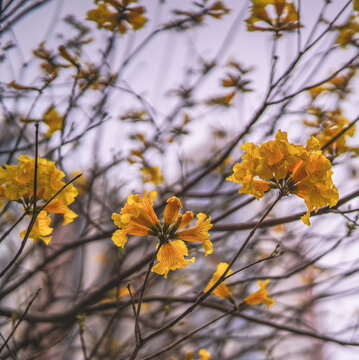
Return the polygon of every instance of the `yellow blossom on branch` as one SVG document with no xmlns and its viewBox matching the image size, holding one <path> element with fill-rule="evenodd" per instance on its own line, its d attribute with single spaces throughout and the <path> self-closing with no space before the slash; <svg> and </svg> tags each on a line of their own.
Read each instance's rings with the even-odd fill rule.
<svg viewBox="0 0 359 360">
<path fill-rule="evenodd" d="M 205 349 L 203 348 L 198 351 L 198 355 L 201 357 L 197 360 L 209 360 L 211 356 L 209 352 Z"/>
<path fill-rule="evenodd" d="M 349 70 L 345 73 L 334 77 L 328 81 L 322 84 L 308 90 L 309 93 L 313 101 L 319 96 L 325 92 L 329 92 L 337 95 L 341 100 L 346 98 L 345 97 L 352 92 L 349 86 L 350 83 L 356 73 L 356 68 L 349 68 Z"/>
<path fill-rule="evenodd" d="M 43 122 L 48 126 L 48 130 L 46 134 L 47 137 L 52 137 L 55 131 L 60 130 L 62 130 L 63 124 L 63 117 L 59 115 L 58 111 L 52 106 L 44 113 L 43 118 Z"/>
<path fill-rule="evenodd" d="M 137 0 L 94 0 L 98 7 L 87 12 L 87 18 L 88 20 L 96 22 L 98 28 L 103 28 L 112 31 L 117 31 L 124 35 L 131 27 L 134 30 L 138 30 L 142 28 L 148 20 L 144 17 L 145 9 L 143 6 L 130 6 L 131 3 L 137 2 Z"/>
<path fill-rule="evenodd" d="M 229 13 L 231 11 L 220 1 L 216 1 L 208 8 L 207 13 L 209 15 L 217 19 L 221 19 L 222 17 L 223 16 Z"/>
<path fill-rule="evenodd" d="M 34 185 L 35 159 L 31 159 L 25 155 L 18 157 L 19 165 L 9 165 L 5 164 L 4 168 L 0 168 L 0 200 L 15 201 L 21 202 L 24 206 L 24 210 L 31 214 L 33 206 Z M 68 207 L 75 199 L 78 193 L 73 185 L 69 183 L 45 208 L 46 211 L 41 211 L 30 234 L 30 238 L 37 239 L 37 237 L 43 240 L 47 245 L 50 240 L 48 236 L 53 231 L 49 227 L 51 220 L 47 213 L 61 213 L 64 217 L 63 226 L 73 221 L 77 214 Z M 62 180 L 65 174 L 56 168 L 55 163 L 39 157 L 38 159 L 37 178 L 37 188 L 36 192 L 37 204 L 39 207 L 52 198 L 65 184 Z"/>
<path fill-rule="evenodd" d="M 141 169 L 142 177 L 143 182 L 146 183 L 151 182 L 155 185 L 157 186 L 162 183 L 163 183 L 164 179 L 163 175 L 159 167 L 157 166 L 149 166 Z"/>
<path fill-rule="evenodd" d="M 260 288 L 260 289 L 248 296 L 248 297 L 242 302 L 247 304 L 248 305 L 258 305 L 262 303 L 266 303 L 264 304 L 269 308 L 274 304 L 274 300 L 273 298 L 269 298 L 266 288 L 269 281 L 268 279 L 263 282 L 259 280 L 257 283 Z"/>
<path fill-rule="evenodd" d="M 166 277 L 169 271 L 184 267 L 190 262 L 194 262 L 195 258 L 185 259 L 188 254 L 188 250 L 185 242 L 201 242 L 205 251 L 205 255 L 212 253 L 212 244 L 209 239 L 209 231 L 212 226 L 210 222 L 210 218 L 206 218 L 206 214 L 200 213 L 197 215 L 198 221 L 194 227 L 178 231 L 188 225 L 193 219 L 193 213 L 189 211 L 182 215 L 178 213 L 182 207 L 181 201 L 177 197 L 173 196 L 167 200 L 167 205 L 164 212 L 164 222 L 162 226 L 153 208 L 153 202 L 158 194 L 154 190 L 148 193 L 144 193 L 143 197 L 137 194 L 128 196 L 126 205 L 121 209 L 120 214 L 113 213 L 112 218 L 115 224 L 119 229 L 114 232 L 112 239 L 115 244 L 120 247 L 124 247 L 127 241 L 127 235 L 144 236 L 151 235 L 157 237 L 160 242 L 157 246 L 158 250 L 157 257 L 158 263 L 151 270 Z"/>
<path fill-rule="evenodd" d="M 88 89 L 98 90 L 102 87 L 113 83 L 117 77 L 116 74 L 110 73 L 106 75 L 103 75 L 100 68 L 94 64 L 90 62 L 83 62 L 78 69 L 77 73 L 73 76 L 78 82 L 79 88 L 84 91 Z"/>
<path fill-rule="evenodd" d="M 343 116 L 340 108 L 333 111 L 323 111 L 318 108 L 312 108 L 315 119 L 312 123 L 308 120 L 304 121 L 305 125 L 321 130 L 315 132 L 311 134 L 319 140 L 321 146 L 323 146 L 342 131 L 346 126 L 350 124 L 350 121 Z M 355 133 L 355 125 L 353 125 L 325 149 L 325 153 L 331 158 L 335 157 L 347 152 L 351 152 L 358 153 L 359 149 L 358 147 L 349 146 L 346 142 L 348 137 L 353 137 Z"/>
<path fill-rule="evenodd" d="M 53 230 L 50 226 L 51 222 L 51 218 L 50 217 L 47 213 L 46 211 L 41 211 L 38 215 L 34 224 L 30 232 L 29 237 L 30 238 L 35 242 L 39 239 L 40 239 L 45 242 L 47 246 L 51 240 L 51 234 Z M 20 235 L 23 239 L 25 235 L 27 230 L 23 230 Z"/>
<path fill-rule="evenodd" d="M 226 270 L 228 266 L 228 264 L 224 262 L 217 264 L 217 269 L 216 271 L 209 282 L 205 288 L 203 292 L 205 293 L 206 292 L 216 283 Z M 215 295 L 219 297 L 225 298 L 234 303 L 234 300 L 232 296 L 231 292 L 227 286 L 224 282 L 222 282 L 214 289 L 212 293 Z M 227 274 L 228 275 L 232 274 L 232 270 L 229 270 Z"/>
<path fill-rule="evenodd" d="M 206 215 L 200 212 L 197 216 L 198 219 L 195 227 L 188 228 L 178 232 L 178 238 L 185 241 L 190 242 L 194 242 L 201 241 L 202 245 L 205 250 L 205 255 L 207 256 L 213 252 L 212 245 L 211 241 L 209 239 L 209 235 L 208 231 L 211 229 L 212 225 L 210 222 L 210 218 L 206 219 Z M 180 229 L 185 226 L 182 222 L 179 226 Z"/>
<path fill-rule="evenodd" d="M 152 203 L 157 196 L 156 191 L 151 191 L 148 196 L 146 192 L 145 192 L 142 198 L 137 194 L 128 196 L 127 201 L 120 214 L 114 213 L 112 215 L 115 225 L 119 227 L 119 230 L 116 230 L 112 237 L 113 242 L 118 246 L 124 247 L 127 241 L 127 235 L 145 236 L 146 235 L 155 235 L 160 227 L 159 221 L 155 212 L 154 211 Z"/>
<path fill-rule="evenodd" d="M 212 106 L 220 106 L 229 107 L 233 99 L 236 94 L 236 91 L 231 91 L 231 92 L 225 95 L 221 96 L 216 96 L 212 97 L 205 101 L 206 104 Z"/>
<path fill-rule="evenodd" d="M 359 23 L 357 20 L 357 15 L 352 15 L 346 23 L 342 25 L 338 26 L 335 27 L 335 30 L 339 32 L 339 33 L 335 42 L 335 43 L 339 45 L 344 49 L 348 46 L 347 45 L 351 44 L 355 45 L 356 40 L 358 39 L 357 35 L 359 32 Z"/>
<path fill-rule="evenodd" d="M 300 27 L 298 13 L 293 3 L 286 0 L 252 0 L 251 13 L 250 17 L 246 19 L 248 31 L 266 31 L 273 32 L 279 37 L 283 31 L 292 31 Z"/>
<path fill-rule="evenodd" d="M 287 139 L 287 134 L 279 129 L 274 140 L 262 143 L 260 147 L 251 143 L 244 144 L 240 147 L 246 152 L 242 157 L 242 164 L 236 163 L 233 168 L 234 173 L 226 180 L 241 184 L 240 193 L 249 193 L 258 199 L 262 198 L 265 192 L 271 189 L 278 188 L 283 196 L 294 194 L 303 198 L 308 209 L 307 213 L 301 218 L 306 225 L 310 224 L 309 219 L 310 213 L 314 208 L 316 212 L 321 207 L 327 205 L 331 207 L 336 205 L 339 196 L 336 188 L 333 184 L 331 176 L 332 174 L 331 165 L 328 159 L 319 151 L 320 147 L 320 143 L 318 139 L 312 137 L 307 141 L 306 146 L 289 143 Z"/>
<path fill-rule="evenodd" d="M 167 279 L 167 275 L 170 270 L 177 270 L 175 269 L 186 267 L 189 262 L 195 262 L 195 256 L 190 259 L 186 259 L 183 257 L 188 256 L 188 250 L 186 244 L 181 240 L 176 240 L 174 241 L 169 241 L 163 244 L 159 250 L 157 256 L 158 263 L 153 267 L 151 271 L 155 272 L 160 275 L 164 275 Z"/>
</svg>

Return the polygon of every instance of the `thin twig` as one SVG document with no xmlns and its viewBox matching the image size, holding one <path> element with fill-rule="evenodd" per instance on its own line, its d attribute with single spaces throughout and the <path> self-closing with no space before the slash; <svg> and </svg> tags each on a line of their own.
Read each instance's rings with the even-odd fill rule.
<svg viewBox="0 0 359 360">
<path fill-rule="evenodd" d="M 144 343 L 149 341 L 154 338 L 171 328 L 189 314 L 202 302 L 222 283 L 230 269 L 238 258 L 263 221 L 278 202 L 283 196 L 279 195 L 276 199 L 266 211 L 260 219 L 253 228 L 242 245 L 233 258 L 222 275 L 209 290 L 198 297 L 196 301 L 181 314 L 176 318 L 172 321 L 158 330 L 149 335 L 145 338 L 143 340 Z"/>
<path fill-rule="evenodd" d="M 8 344 L 6 344 L 6 347 L 11 357 L 16 360 L 16 356 L 15 355 L 10 348 Z M 4 342 L 5 343 L 6 341 L 2 334 L 0 332 L 0 336 L 1 338 Z"/>
<path fill-rule="evenodd" d="M 154 262 L 159 251 L 163 244 L 162 241 L 158 246 L 155 253 L 152 258 L 147 270 L 145 278 L 143 285 L 141 289 L 138 303 L 137 308 L 135 322 L 135 333 L 136 345 L 130 358 L 132 360 L 136 358 L 137 354 L 143 343 L 142 337 L 141 336 L 141 332 L 139 323 L 141 307 L 144 295 L 145 290 Z"/>
<path fill-rule="evenodd" d="M 4 233 L 0 238 L 0 244 L 11 232 L 24 218 L 27 214 L 25 211 L 16 221 L 8 230 L 4 232 Z"/>
<path fill-rule="evenodd" d="M 37 195 L 37 183 L 38 161 L 38 131 L 39 125 L 37 122 L 35 125 L 35 158 L 34 171 L 33 204 L 33 213 L 31 219 L 20 247 L 18 251 L 14 257 L 10 262 L 0 274 L 1 279 L 6 273 L 14 264 L 18 258 L 21 254 L 26 244 L 28 238 L 35 223 L 38 213 L 36 209 Z"/>
<path fill-rule="evenodd" d="M 0 354 L 4 348 L 5 347 L 6 347 L 8 342 L 11 338 L 15 332 L 18 327 L 25 317 L 32 304 L 38 295 L 41 290 L 41 288 L 40 287 L 30 301 L 25 310 L 9 335 L 4 343 L 1 347 L 0 350 Z"/>
<path fill-rule="evenodd" d="M 143 359 L 144 360 L 149 360 L 154 358 L 170 350 L 176 346 L 192 336 L 198 332 L 218 321 L 234 312 L 237 309 L 232 309 L 217 317 L 205 324 L 199 327 L 185 335 L 171 344 L 159 351 Z"/>
</svg>

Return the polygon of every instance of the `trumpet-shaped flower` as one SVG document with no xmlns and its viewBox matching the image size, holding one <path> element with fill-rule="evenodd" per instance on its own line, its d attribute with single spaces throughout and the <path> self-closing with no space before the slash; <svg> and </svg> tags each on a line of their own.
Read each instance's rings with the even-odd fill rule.
<svg viewBox="0 0 359 360">
<path fill-rule="evenodd" d="M 48 130 L 46 134 L 47 137 L 52 137 L 55 131 L 60 130 L 62 129 L 63 125 L 63 117 L 59 115 L 58 111 L 53 107 L 50 107 L 45 113 L 43 117 L 43 122 L 48 126 Z"/>
<path fill-rule="evenodd" d="M 227 269 L 228 265 L 227 263 L 222 262 L 217 265 L 217 269 L 216 271 L 213 275 L 211 279 L 205 288 L 203 292 L 207 292 L 219 279 Z M 212 293 L 215 295 L 219 297 L 226 298 L 232 302 L 234 304 L 234 300 L 232 296 L 231 292 L 227 286 L 224 282 L 222 282 L 214 289 Z M 232 270 L 229 270 L 227 274 L 228 275 L 232 274 Z"/>
<path fill-rule="evenodd" d="M 182 206 L 181 202 L 177 197 L 173 196 L 166 201 L 167 205 L 164 212 L 164 224 L 169 225 L 173 223 L 176 219 Z"/>
<path fill-rule="evenodd" d="M 266 289 L 266 288 L 269 281 L 268 279 L 263 282 L 259 280 L 257 283 L 260 288 L 260 289 L 248 296 L 243 302 L 247 304 L 248 305 L 257 305 L 263 303 L 269 308 L 274 304 L 274 300 L 273 298 L 269 298 Z"/>
<path fill-rule="evenodd" d="M 33 239 L 34 243 L 35 242 L 39 239 L 40 239 L 45 242 L 46 245 L 48 245 L 52 238 L 51 234 L 53 230 L 50 226 L 51 222 L 51 219 L 49 215 L 48 215 L 46 211 L 41 211 L 38 215 L 34 224 L 31 230 L 30 231 L 29 238 Z M 20 235 L 23 239 L 26 233 L 26 230 L 23 230 Z"/>
<path fill-rule="evenodd" d="M 207 256 L 213 252 L 211 240 L 210 242 L 209 237 L 209 231 L 212 227 L 212 224 L 210 222 L 210 218 L 206 219 L 206 215 L 200 212 L 197 216 L 198 219 L 195 227 L 189 228 L 178 232 L 178 238 L 185 241 L 190 242 L 194 242 L 201 241 L 202 245 L 205 250 L 205 255 Z"/>
<path fill-rule="evenodd" d="M 295 194 L 304 199 L 308 209 L 307 213 L 301 218 L 306 225 L 309 225 L 309 217 L 312 210 L 318 211 L 319 208 L 328 204 L 331 207 L 336 205 L 339 196 L 336 188 L 333 184 L 331 176 L 332 174 L 331 165 L 328 159 L 319 151 L 320 143 L 316 138 L 312 137 L 307 141 L 306 146 L 292 144 L 288 142 L 286 133 L 279 130 L 276 135 L 275 140 L 264 143 L 259 147 L 251 143 L 246 144 L 240 147 L 247 152 L 242 157 L 242 164 L 236 163 L 233 168 L 234 173 L 226 179 L 241 184 L 240 193 L 249 193 L 258 199 L 262 198 L 265 192 L 271 189 L 278 188 L 283 195 Z"/>
<path fill-rule="evenodd" d="M 206 214 L 200 213 L 197 216 L 198 220 L 195 226 L 187 229 L 181 230 L 192 222 L 194 216 L 192 212 L 188 210 L 184 215 L 179 214 L 182 207 L 181 201 L 177 197 L 173 196 L 167 200 L 167 204 L 164 213 L 164 220 L 163 225 L 159 222 L 152 203 L 158 194 L 154 191 L 151 191 L 148 197 L 146 191 L 142 198 L 137 194 L 128 196 L 127 202 L 121 210 L 120 214 L 113 213 L 112 218 L 115 224 L 119 229 L 114 232 L 112 239 L 117 246 L 124 247 L 127 241 L 127 235 L 145 236 L 150 235 L 156 236 L 160 242 L 157 257 L 158 262 L 152 269 L 152 271 L 167 277 L 168 271 L 187 266 L 188 262 L 193 262 L 196 258 L 184 259 L 188 254 L 188 250 L 185 242 L 201 242 L 205 252 L 205 256 L 213 252 L 212 245 L 209 239 L 209 231 L 212 226 L 210 222 L 210 218 L 206 218 Z"/>
<path fill-rule="evenodd" d="M 188 250 L 186 244 L 181 240 L 177 240 L 173 241 L 169 241 L 163 244 L 159 250 L 157 256 L 158 263 L 153 267 L 151 271 L 156 273 L 160 275 L 164 275 L 167 279 L 167 275 L 170 270 L 175 270 L 179 268 L 186 267 L 189 262 L 194 262 L 195 258 L 193 257 L 187 260 L 183 257 L 188 256 Z"/>
<path fill-rule="evenodd" d="M 159 221 L 153 207 L 153 201 L 157 196 L 157 192 L 151 191 L 148 197 L 146 191 L 142 198 L 137 194 L 128 196 L 126 205 L 122 209 L 120 214 L 113 213 L 112 218 L 114 222 L 120 229 L 115 231 L 112 237 L 112 239 L 117 246 L 124 247 L 127 241 L 127 234 L 132 235 L 143 236 L 151 234 L 157 234 L 158 231 Z"/>
</svg>

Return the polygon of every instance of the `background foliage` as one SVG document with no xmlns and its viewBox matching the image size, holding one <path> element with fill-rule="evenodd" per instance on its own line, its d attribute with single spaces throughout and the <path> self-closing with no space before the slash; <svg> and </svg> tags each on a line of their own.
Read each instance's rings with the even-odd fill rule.
<svg viewBox="0 0 359 360">
<path fill-rule="evenodd" d="M 171 359 L 209 359 L 240 359 L 356 359 L 358 351 L 358 309 L 354 300 L 358 295 L 358 139 L 354 127 L 359 118 L 357 110 L 358 5 L 350 1 L 284 1 L 280 0 L 226 1 L 168 1 L 84 0 L 73 2 L 54 0 L 25 1 L 0 0 L 1 47 L 0 119 L 1 197 L 0 314 L 0 359 Z M 339 202 L 333 207 L 324 206 L 311 216 L 309 228 L 299 219 L 307 211 L 303 200 L 293 194 L 283 198 L 268 212 L 279 191 L 271 190 L 258 201 L 249 194 L 238 194 L 239 185 L 225 180 L 244 153 L 240 145 L 273 140 L 278 129 L 288 132 L 289 143 L 302 144 L 315 135 L 332 166 L 334 183 L 339 191 Z M 196 261 L 163 277 L 150 271 L 156 248 L 154 236 L 130 236 L 125 248 L 115 246 L 111 238 L 117 228 L 110 216 L 121 211 L 129 194 L 143 194 L 145 190 L 158 192 L 153 206 L 160 221 L 168 198 L 175 196 L 182 200 L 183 210 L 211 216 L 213 253 L 206 257 L 200 243 L 186 243 Z M 225 281 L 233 301 L 203 292 L 220 262 L 230 263 L 237 253 L 231 276 Z M 252 306 L 244 300 L 258 289 L 257 281 L 269 279 L 267 290 L 276 303 L 268 309 L 262 304 Z M 37 153 L 44 162 L 44 169 L 34 161 L 5 179 L 5 164 L 17 166 L 22 155 L 35 159 Z M 48 202 L 53 205 L 51 219 L 41 225 L 33 220 L 44 215 L 39 209 Z M 16 190 L 11 198 L 4 188 L 16 180 Z M 63 227 L 63 218 L 72 214 L 69 209 L 79 215 Z M 71 202 L 64 194 L 77 188 L 78 194 Z M 51 243 L 47 234 L 40 232 L 47 226 L 53 227 Z M 54 204 L 63 198 L 62 211 Z M 33 181 L 37 168 L 39 184 Z"/>
</svg>

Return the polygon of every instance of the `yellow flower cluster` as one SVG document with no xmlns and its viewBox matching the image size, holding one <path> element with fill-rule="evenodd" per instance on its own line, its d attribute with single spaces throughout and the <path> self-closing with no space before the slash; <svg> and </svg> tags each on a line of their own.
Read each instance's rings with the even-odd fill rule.
<svg viewBox="0 0 359 360">
<path fill-rule="evenodd" d="M 319 141 L 321 146 L 323 146 L 343 130 L 350 122 L 343 116 L 340 107 L 334 111 L 322 111 L 317 108 L 312 108 L 313 113 L 316 117 L 315 121 L 311 122 L 306 120 L 303 124 L 315 128 L 319 128 L 322 130 L 316 131 L 311 135 L 316 137 Z M 334 157 L 338 156 L 344 153 L 352 151 L 358 154 L 359 148 L 350 146 L 346 142 L 348 137 L 353 137 L 355 133 L 355 127 L 354 125 L 350 128 L 330 145 L 325 150 L 327 156 Z"/>
<path fill-rule="evenodd" d="M 335 42 L 335 43 L 339 45 L 344 49 L 348 46 L 347 45 L 351 44 L 355 45 L 355 43 L 357 39 L 357 35 L 359 32 L 359 23 L 357 20 L 357 15 L 352 15 L 346 23 L 342 25 L 335 27 L 335 30 L 339 32 L 339 33 Z"/>
<path fill-rule="evenodd" d="M 155 185 L 157 186 L 162 183 L 163 183 L 164 179 L 163 175 L 159 167 L 157 166 L 147 166 L 149 167 L 144 167 L 141 169 L 142 177 L 142 181 L 145 183 L 151 182 Z"/>
<path fill-rule="evenodd" d="M 310 225 L 309 219 L 310 213 L 314 208 L 316 212 L 321 207 L 329 204 L 330 208 L 337 203 L 339 197 L 338 192 L 332 181 L 331 174 L 332 176 L 331 164 L 327 158 L 319 151 L 320 147 L 320 142 L 316 138 L 312 137 L 307 141 L 306 146 L 289 143 L 287 139 L 287 133 L 278 130 L 274 140 L 262 143 L 260 147 L 252 143 L 247 143 L 240 147 L 247 153 L 242 156 L 242 164 L 236 163 L 233 168 L 234 174 L 226 179 L 241 184 L 240 193 L 248 193 L 259 199 L 264 196 L 265 191 L 275 188 L 279 189 L 283 195 L 295 194 L 304 199 L 308 210 L 302 219 L 306 225 Z M 254 178 L 259 177 L 259 180 Z"/>
<path fill-rule="evenodd" d="M 143 197 L 137 194 L 128 196 L 126 205 L 121 209 L 120 214 L 113 213 L 112 218 L 115 224 L 120 228 L 113 233 L 112 240 L 117 246 L 124 247 L 127 241 L 127 235 L 143 236 L 152 235 L 157 237 L 160 242 L 157 246 L 161 246 L 158 251 L 157 256 L 158 263 L 151 270 L 166 277 L 169 271 L 184 267 L 190 262 L 194 262 L 195 258 L 185 259 L 188 254 L 188 250 L 185 242 L 201 242 L 205 251 L 205 255 L 211 254 L 213 251 L 208 232 L 211 228 L 210 218 L 206 219 L 206 215 L 202 213 L 197 214 L 198 219 L 195 226 L 179 231 L 191 223 L 194 217 L 193 213 L 189 211 L 182 215 L 178 214 L 182 206 L 181 202 L 177 197 L 173 196 L 167 200 L 167 205 L 164 212 L 164 223 L 161 225 L 153 208 L 153 202 L 158 194 L 154 190 L 148 193 L 144 193 Z"/>
<path fill-rule="evenodd" d="M 124 35 L 131 27 L 134 30 L 138 30 L 142 28 L 147 21 L 147 20 L 144 16 L 145 8 L 142 6 L 128 6 L 132 3 L 138 2 L 136 0 L 94 0 L 98 7 L 87 12 L 87 18 L 88 20 L 96 22 L 98 28 L 104 28 L 111 31 L 117 31 Z"/>
<path fill-rule="evenodd" d="M 25 155 L 18 157 L 19 165 L 9 165 L 5 164 L 4 168 L 0 168 L 0 200 L 15 201 L 22 203 L 26 212 L 30 214 L 33 210 L 34 182 L 35 159 L 31 159 Z M 71 184 L 64 189 L 46 206 L 44 210 L 40 212 L 32 229 L 29 237 L 35 241 L 39 238 L 48 244 L 51 239 L 52 228 L 50 227 L 51 219 L 47 213 L 58 213 L 63 214 L 64 218 L 63 226 L 69 223 L 78 215 L 74 211 L 70 210 L 68 206 L 73 203 L 78 193 L 74 186 Z M 55 195 L 65 184 L 62 180 L 65 174 L 56 168 L 55 163 L 39 157 L 38 160 L 36 197 L 38 201 L 37 205 L 40 206 Z M 21 234 L 22 238 L 25 233 L 24 231 Z"/>
<path fill-rule="evenodd" d="M 274 32 L 278 36 L 280 36 L 282 31 L 292 31 L 296 29 L 300 26 L 299 22 L 298 13 L 293 3 L 286 0 L 252 0 L 251 13 L 250 17 L 246 19 L 248 31 L 265 31 Z M 274 7 L 274 18 L 268 13 L 268 7 Z M 260 26 L 256 24 L 260 22 Z"/>
<path fill-rule="evenodd" d="M 349 94 L 351 93 L 351 89 L 349 85 L 351 81 L 354 77 L 356 73 L 356 68 L 350 68 L 347 72 L 341 75 L 337 75 L 328 81 L 323 84 L 310 89 L 308 91 L 313 101 L 314 100 L 323 93 L 328 92 L 335 94 L 342 100 Z"/>
</svg>

